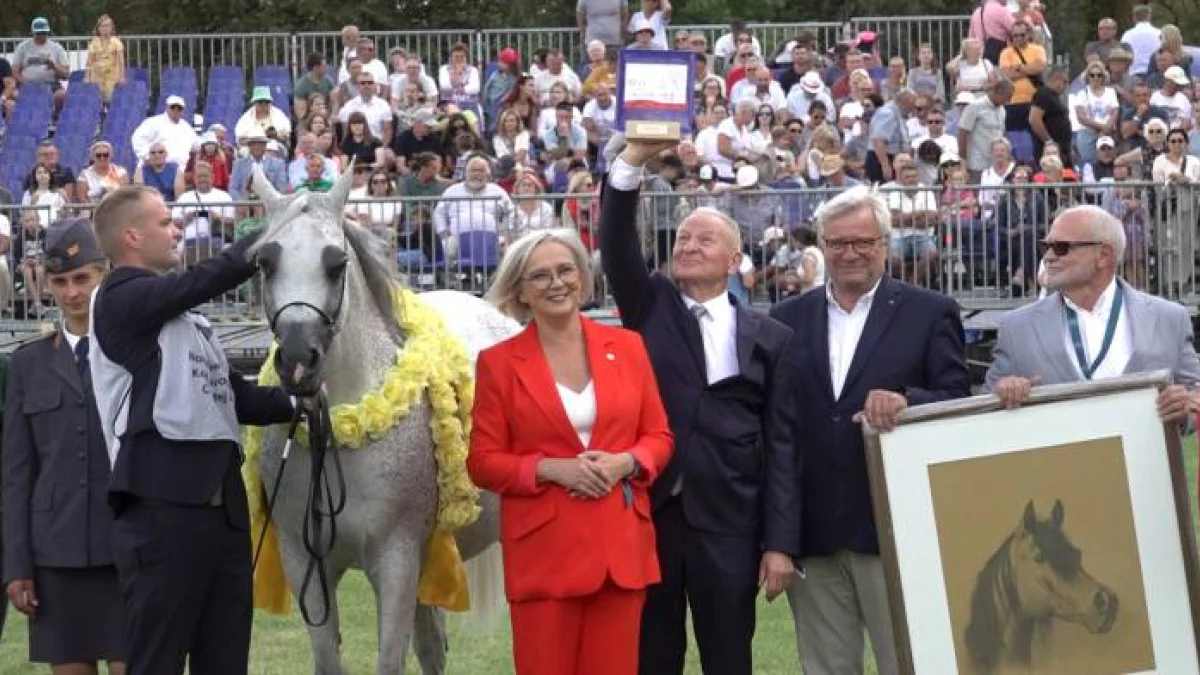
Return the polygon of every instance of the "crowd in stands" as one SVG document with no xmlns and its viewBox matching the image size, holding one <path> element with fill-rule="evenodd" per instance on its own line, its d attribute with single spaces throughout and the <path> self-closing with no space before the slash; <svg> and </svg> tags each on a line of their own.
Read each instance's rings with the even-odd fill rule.
<svg viewBox="0 0 1200 675">
<path fill-rule="evenodd" d="M 648 259 L 666 261 L 677 221 L 694 206 L 711 205 L 727 211 L 742 226 L 747 258 L 730 287 L 744 298 L 765 287 L 772 300 L 823 284 L 823 264 L 810 221 L 818 205 L 845 188 L 864 182 L 883 184 L 897 225 L 891 244 L 892 273 L 936 288 L 950 229 L 962 245 L 985 251 L 1000 280 L 1019 296 L 1036 292 L 1037 243 L 1054 212 L 1079 201 L 1101 204 L 1126 222 L 1129 258 L 1145 276 L 1156 207 L 1191 224 L 1180 231 L 1172 282 L 1188 281 L 1195 233 L 1194 199 L 1148 199 L 1145 192 L 1119 186 L 1128 179 L 1184 186 L 1200 180 L 1200 130 L 1195 124 L 1193 61 L 1176 26 L 1153 26 L 1150 7 L 1137 6 L 1123 34 L 1116 18 L 1101 20 L 1077 78 L 1053 63 L 1044 46 L 1052 34 L 1037 3 L 988 0 L 975 10 L 957 54 L 939 54 L 923 43 L 912 54 L 881 53 L 878 36 L 867 31 L 835 44 L 823 44 L 805 30 L 777 45 L 766 45 L 740 20 L 711 45 L 704 33 L 672 29 L 669 0 L 644 0 L 633 13 L 623 0 L 578 0 L 584 55 L 543 48 L 527 55 L 505 47 L 487 64 L 470 62 L 468 45 L 456 44 L 439 64 L 399 48 L 380 55 L 371 37 L 347 25 L 339 54 L 309 54 L 297 80 L 260 71 L 246 97 L 244 73 L 210 72 L 204 124 L 193 124 L 199 91 L 194 78 L 163 75 L 157 113 L 147 116 L 149 89 L 126 64 L 113 19 L 100 18 L 83 73 L 73 73 L 45 18 L 34 19 L 31 36 L 1 66 L 6 137 L 0 160 L 9 203 L 41 207 L 27 221 L 43 225 L 69 205 L 93 203 L 121 182 L 153 185 L 172 203 L 187 242 L 224 242 L 254 226 L 252 171 L 258 166 L 279 192 L 328 189 L 346 167 L 354 165 L 354 200 L 348 215 L 395 242 L 402 266 L 457 259 L 464 245 L 493 256 L 529 229 L 574 226 L 593 248 L 600 185 L 616 117 L 616 67 L 620 50 L 687 50 L 695 53 L 695 134 L 651 165 L 640 219 Z M 38 296 L 36 237 L 20 237 L 21 227 L 1 221 L 14 259 Z M 56 111 L 54 132 L 30 142 L 21 128 L 23 106 Z M 72 122 L 85 106 L 99 106 L 91 128 L 76 136 Z M 15 178 L 6 169 L 20 152 L 28 152 L 31 165 Z M 1037 184 L 1070 184 L 1079 188 L 1036 189 Z"/>
</svg>

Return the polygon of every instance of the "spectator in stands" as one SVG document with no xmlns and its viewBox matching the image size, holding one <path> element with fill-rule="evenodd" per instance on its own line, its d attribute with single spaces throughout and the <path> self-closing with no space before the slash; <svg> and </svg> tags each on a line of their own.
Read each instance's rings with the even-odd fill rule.
<svg viewBox="0 0 1200 675">
<path fill-rule="evenodd" d="M 1087 43 L 1084 50 L 1085 59 L 1094 54 L 1099 55 L 1101 62 L 1108 62 L 1112 49 L 1121 48 L 1131 54 L 1133 50 L 1131 45 L 1117 40 L 1118 23 L 1110 17 L 1103 17 L 1097 25 L 1097 33 L 1098 39 Z"/>
<path fill-rule="evenodd" d="M 437 82 L 424 71 L 423 63 L 418 55 L 414 54 L 406 57 L 403 74 L 393 75 L 389 78 L 393 107 L 397 107 L 410 85 L 415 85 L 424 97 L 424 102 L 430 104 L 438 99 L 439 93 Z"/>
<path fill-rule="evenodd" d="M 990 148 L 991 164 L 981 175 L 978 180 L 981 189 L 979 195 L 983 220 L 990 220 L 994 212 L 996 203 L 1003 194 L 1003 190 L 990 188 L 997 188 L 1009 182 L 1009 178 L 1016 165 L 1012 157 L 1011 144 L 1007 138 L 998 138 L 992 142 Z"/>
<path fill-rule="evenodd" d="M 252 175 L 255 168 L 260 168 L 273 187 L 281 193 L 286 193 L 288 189 L 287 169 L 285 161 L 266 153 L 268 138 L 260 131 L 256 131 L 245 141 L 249 153 L 235 161 L 230 184 L 230 193 L 235 199 L 242 200 L 244 187 Z M 209 172 L 209 182 L 212 174 L 210 165 Z"/>
<path fill-rule="evenodd" d="M 39 162 L 32 171 L 33 185 L 27 188 L 22 198 L 21 205 L 25 207 L 34 207 L 39 222 L 43 228 L 58 219 L 59 210 L 68 204 L 64 189 L 54 187 L 51 168 Z"/>
<path fill-rule="evenodd" d="M 17 96 L 17 81 L 13 73 L 11 65 L 6 57 L 0 55 L 0 132 L 2 132 L 4 119 L 8 117 L 14 107 Z"/>
<path fill-rule="evenodd" d="M 893 56 L 889 61 L 885 78 L 879 82 L 878 89 L 879 93 L 885 102 L 891 100 L 897 91 L 908 86 L 907 81 L 908 76 L 907 67 L 903 57 L 897 56 Z"/>
<path fill-rule="evenodd" d="M 480 114 L 479 107 L 481 84 L 481 78 L 478 69 L 469 62 L 467 45 L 459 43 L 452 47 L 449 57 L 449 62 L 443 65 L 439 70 L 438 82 L 440 90 L 441 100 L 453 103 L 463 110 L 475 110 L 476 116 Z"/>
<path fill-rule="evenodd" d="M 919 95 L 926 96 L 936 103 L 939 108 L 947 103 L 944 75 L 930 43 L 921 43 L 913 60 L 913 64 L 908 73 L 907 85 Z"/>
<path fill-rule="evenodd" d="M 398 135 L 396 140 L 391 149 L 395 157 L 395 164 L 397 172 L 401 175 L 408 175 L 411 171 L 411 164 L 415 156 L 424 152 L 439 153 L 442 147 L 441 135 L 435 128 L 437 121 L 436 116 L 430 108 L 425 108 L 414 114 L 412 127 Z"/>
<path fill-rule="evenodd" d="M 135 169 L 133 180 L 135 184 L 147 185 L 156 189 L 162 195 L 165 202 L 174 202 L 177 195 L 182 194 L 186 189 L 184 173 L 178 164 L 168 161 L 165 146 L 161 141 L 151 144 L 149 152 Z"/>
<path fill-rule="evenodd" d="M 521 71 L 520 54 L 513 48 L 504 48 L 498 55 L 496 71 L 489 77 L 483 88 L 482 103 L 489 129 L 494 127 L 498 112 L 512 90 L 517 84 Z"/>
<path fill-rule="evenodd" d="M 1151 118 L 1144 125 L 1140 142 L 1134 145 L 1133 149 L 1118 157 L 1114 164 L 1121 166 L 1129 166 L 1132 177 L 1144 179 L 1149 176 L 1153 165 L 1158 156 L 1166 151 L 1166 138 L 1169 128 L 1166 122 L 1158 118 Z"/>
<path fill-rule="evenodd" d="M 180 96 L 172 95 L 167 98 L 165 112 L 148 118 L 139 125 L 132 134 L 131 142 L 135 156 L 142 157 L 147 155 L 151 144 L 158 141 L 164 144 L 168 152 L 168 159 L 182 165 L 187 163 L 191 152 L 198 139 L 197 135 L 191 124 L 184 120 L 185 101 Z"/>
<path fill-rule="evenodd" d="M 36 151 L 36 160 L 37 164 L 27 175 L 23 183 L 23 189 L 28 192 L 34 189 L 37 184 L 34 174 L 39 166 L 44 167 L 50 171 L 50 185 L 52 190 L 61 190 L 66 203 L 75 203 L 75 189 L 76 177 L 74 172 L 68 167 L 60 163 L 60 153 L 54 141 L 48 139 L 40 142 Z"/>
<path fill-rule="evenodd" d="M 1072 166 L 1072 131 L 1069 111 L 1062 98 L 1066 92 L 1069 80 L 1065 66 L 1052 66 L 1043 85 L 1039 86 L 1032 100 L 1029 116 L 1029 125 L 1033 135 L 1035 157 L 1041 157 L 1044 144 L 1051 141 L 1058 145 L 1064 166 Z"/>
<path fill-rule="evenodd" d="M 101 140 L 94 143 L 90 148 L 91 164 L 80 173 L 77 189 L 77 194 L 86 196 L 87 200 L 94 204 L 98 203 L 105 195 L 123 185 L 129 183 L 128 171 L 113 161 L 113 146 L 107 141 Z"/>
<path fill-rule="evenodd" d="M 326 156 L 318 151 L 316 145 L 316 136 L 310 132 L 302 134 L 298 137 L 296 150 L 294 155 L 295 159 L 288 164 L 288 183 L 291 189 L 295 190 L 306 178 L 307 172 L 306 164 L 309 156 L 314 154 L 323 158 L 324 169 L 322 176 L 332 184 L 338 178 L 338 169 L 337 162 L 331 158 Z"/>
<path fill-rule="evenodd" d="M 296 119 L 302 120 L 307 117 L 309 110 L 309 99 L 314 94 L 320 94 L 327 97 L 333 91 L 334 83 L 329 76 L 329 64 L 323 54 L 314 52 L 307 57 L 306 64 L 306 72 L 295 81 L 293 89 L 293 113 Z"/>
<path fill-rule="evenodd" d="M 709 158 L 718 172 L 718 177 L 732 181 L 734 177 L 733 162 L 739 158 L 754 162 L 765 150 L 765 145 L 755 143 L 762 138 L 754 134 L 754 123 L 758 107 L 753 101 L 744 100 L 736 103 L 734 116 L 724 120 L 717 126 L 717 155 Z"/>
<path fill-rule="evenodd" d="M 1129 73 L 1129 68 L 1132 62 L 1132 54 L 1124 48 L 1116 47 L 1108 52 L 1107 62 L 1108 80 L 1108 86 L 1114 89 L 1120 103 L 1125 106 L 1133 101 L 1133 93 L 1136 82 L 1135 78 Z"/>
<path fill-rule="evenodd" d="M 342 106 L 338 113 L 338 119 L 348 128 L 349 120 L 354 113 L 360 113 L 365 119 L 371 135 L 381 141 L 384 146 L 390 145 L 393 137 L 393 111 L 386 101 L 375 96 L 375 78 L 364 69 L 357 79 L 359 95 Z"/>
<path fill-rule="evenodd" d="M 212 134 L 215 138 L 221 150 L 230 172 L 232 172 L 233 164 L 238 154 L 236 149 L 229 140 L 228 131 L 225 126 L 219 123 L 213 123 L 208 128 L 207 132 Z"/>
<path fill-rule="evenodd" d="M 350 76 L 347 80 L 339 82 L 330 95 L 331 113 L 339 113 L 344 105 L 358 96 L 358 82 L 362 73 L 362 64 L 356 59 L 351 59 L 346 65 L 346 69 Z"/>
<path fill-rule="evenodd" d="M 1079 164 L 1089 164 L 1095 160 L 1096 140 L 1102 136 L 1113 136 L 1117 133 L 1120 105 L 1115 90 L 1107 86 L 1108 75 L 1103 64 L 1099 62 L 1092 62 L 1085 70 L 1087 85 L 1084 89 L 1072 97 L 1075 116 L 1079 126 L 1074 134 L 1075 146 L 1079 152 Z"/>
<path fill-rule="evenodd" d="M 537 128 L 539 136 L 545 134 L 549 129 L 553 129 L 557 122 L 557 109 L 562 104 L 571 105 L 572 111 L 572 121 L 578 124 L 582 122 L 582 113 L 570 103 L 570 94 L 567 85 L 561 82 L 557 82 L 552 85 L 547 103 L 543 105 L 538 117 Z"/>
<path fill-rule="evenodd" d="M 12 306 L 14 286 L 12 273 L 10 267 L 9 258 L 12 251 L 13 235 L 12 225 L 9 216 L 4 213 L 0 213 L 0 315 L 12 316 Z"/>
<path fill-rule="evenodd" d="M 354 112 L 349 115 L 340 149 L 349 161 L 353 161 L 356 166 L 369 166 L 373 168 L 386 167 L 386 150 L 380 140 L 374 136 L 364 114 L 360 112 Z"/>
<path fill-rule="evenodd" d="M 539 130 L 537 125 L 540 108 L 538 100 L 535 81 L 531 76 L 522 75 L 504 103 L 504 108 L 513 110 L 520 118 L 530 132 L 536 134 Z"/>
<path fill-rule="evenodd" d="M 745 100 L 752 100 L 761 106 L 771 107 L 772 111 L 785 109 L 787 100 L 785 94 L 777 82 L 772 79 L 771 71 L 764 65 L 759 65 L 759 67 L 739 85 L 741 92 L 735 95 L 734 101 Z"/>
<path fill-rule="evenodd" d="M 961 116 L 958 143 L 960 150 L 966 152 L 966 166 L 973 177 L 981 174 L 991 165 L 991 148 L 994 141 L 1005 137 L 1007 109 L 1006 105 L 1011 98 L 1015 86 L 1007 79 L 999 79 L 992 84 L 986 96 L 966 106 Z"/>
<path fill-rule="evenodd" d="M 1121 119 L 1121 134 L 1122 144 L 1132 149 L 1140 148 L 1144 143 L 1142 132 L 1145 125 L 1152 119 L 1158 119 L 1166 124 L 1170 118 L 1170 110 L 1151 104 L 1152 98 L 1150 89 L 1144 82 L 1139 82 L 1132 88 L 1132 100 L 1127 103 L 1123 103 L 1120 115 Z"/>
<path fill-rule="evenodd" d="M 729 63 L 734 55 L 739 52 L 739 45 L 744 44 L 751 45 L 752 54 L 761 56 L 763 52 L 759 40 L 741 19 L 735 18 L 730 20 L 730 31 L 720 36 L 713 46 L 713 55 L 722 63 Z"/>
<path fill-rule="evenodd" d="M 1008 8 L 1005 0 L 984 0 L 974 11 L 970 17 L 968 29 L 969 37 L 978 40 L 983 50 L 982 57 L 994 64 L 999 62 L 999 57 L 1009 41 L 1010 35 L 1015 28 L 1015 20 Z"/>
<path fill-rule="evenodd" d="M 305 158 L 305 179 L 295 186 L 296 190 L 305 189 L 311 192 L 327 192 L 332 188 L 333 182 L 325 177 L 325 158 L 317 152 L 311 152 Z"/>
<path fill-rule="evenodd" d="M 631 18 L 630 24 L 630 28 L 635 40 L 624 48 L 628 50 L 636 50 L 657 51 L 665 49 L 655 41 L 655 28 L 645 17 L 638 13 Z M 652 2 L 655 0 L 643 0 Z"/>
<path fill-rule="evenodd" d="M 595 41 L 601 41 L 606 47 L 619 48 L 625 44 L 625 30 L 630 18 L 628 0 L 577 0 L 576 9 L 577 25 L 585 44 Z"/>
<path fill-rule="evenodd" d="M 297 123 L 295 130 L 300 134 L 310 132 L 318 135 L 329 127 L 330 116 L 328 110 L 327 99 L 318 94 L 314 94 L 309 100 L 306 116 Z"/>
<path fill-rule="evenodd" d="M 983 47 L 979 40 L 972 38 L 964 39 L 960 48 L 960 56 L 956 58 L 947 65 L 947 72 L 952 77 L 956 94 L 968 93 L 978 98 L 983 98 L 999 73 L 994 64 L 983 56 Z"/>
<path fill-rule="evenodd" d="M 932 190 L 920 187 L 917 166 L 911 161 L 906 161 L 898 169 L 898 180 L 884 187 L 890 189 L 883 194 L 891 214 L 893 229 L 889 244 L 892 274 L 897 278 L 915 285 L 927 286 L 937 268 L 938 260 L 938 251 L 934 233 L 937 225 L 939 208 L 937 195 Z"/>
<path fill-rule="evenodd" d="M 819 101 L 823 104 L 826 117 L 836 110 L 834 104 L 818 74 L 810 71 L 800 78 L 798 86 L 793 87 L 786 100 L 786 107 L 793 118 L 807 122 L 810 112 L 810 107 L 815 101 Z"/>
<path fill-rule="evenodd" d="M 874 182 L 887 182 L 894 179 L 892 160 L 896 153 L 905 152 L 910 148 L 909 134 L 906 119 L 908 115 L 915 107 L 918 98 L 910 89 L 904 88 L 896 92 L 895 98 L 876 111 L 870 122 L 869 137 L 871 144 L 866 156 L 865 170 L 867 178 Z"/>
<path fill-rule="evenodd" d="M 593 72 L 604 64 L 609 53 L 605 45 L 601 42 L 597 40 L 593 40 L 587 43 L 586 50 L 586 61 L 580 64 L 577 74 L 583 81 L 583 96 L 589 96 L 588 89 L 589 79 Z"/>
<path fill-rule="evenodd" d="M 1040 46 L 1031 42 L 1032 30 L 1028 22 L 1018 21 L 1013 24 L 1010 45 L 1000 54 L 999 68 L 1004 75 L 1013 82 L 1013 94 L 1006 112 L 1006 126 L 1008 131 L 1028 131 L 1030 107 L 1047 65 L 1046 51 Z"/>
<path fill-rule="evenodd" d="M 550 93 L 554 84 L 560 82 L 565 85 L 568 93 L 568 101 L 573 102 L 579 98 L 582 92 L 582 84 L 578 76 L 564 61 L 562 53 L 558 50 L 552 49 L 547 53 L 546 70 L 536 77 L 535 85 L 539 101 L 543 103 L 550 103 Z"/>
<path fill-rule="evenodd" d="M 957 139 L 945 131 L 946 122 L 945 115 L 940 108 L 935 107 L 927 113 L 925 120 L 926 130 L 924 137 L 919 139 L 914 138 L 911 143 L 912 150 L 916 150 L 924 140 L 931 140 L 938 144 L 942 151 L 954 154 L 959 154 L 959 149 Z"/>
<path fill-rule="evenodd" d="M 1132 10 L 1132 18 L 1135 25 L 1123 33 L 1120 42 L 1129 45 L 1134 56 L 1131 71 L 1134 75 L 1145 75 L 1148 71 L 1150 62 L 1154 54 L 1162 44 L 1161 37 L 1161 30 L 1152 25 L 1152 10 L 1150 4 L 1135 5 Z"/>
<path fill-rule="evenodd" d="M 125 81 L 125 60 L 124 45 L 116 35 L 115 23 L 108 14 L 103 14 L 97 20 L 94 30 L 94 37 L 89 44 L 87 52 L 87 67 L 85 81 L 99 85 L 103 100 L 107 104 L 116 85 Z"/>
<path fill-rule="evenodd" d="M 552 206 L 542 198 L 543 190 L 542 184 L 535 174 L 529 171 L 519 171 L 514 187 L 513 197 L 515 208 L 513 225 L 514 231 L 507 240 L 512 241 L 532 231 L 557 228 L 559 223 Z"/>
<path fill-rule="evenodd" d="M 205 161 L 198 161 L 195 168 L 195 188 L 180 195 L 172 213 L 176 226 L 183 230 L 183 239 L 185 250 L 185 258 L 189 265 L 211 257 L 220 251 L 226 234 L 232 239 L 236 222 L 236 214 L 233 204 L 234 198 L 227 192 L 214 187 L 212 165 Z M 234 185 L 246 185 L 243 181 Z"/>
<path fill-rule="evenodd" d="M 714 77 L 707 80 L 704 84 L 697 97 L 695 108 L 696 110 L 696 116 L 707 115 L 711 115 L 711 111 L 713 107 L 719 105 L 724 107 L 727 102 L 723 92 L 724 84 L 719 78 Z"/>
<path fill-rule="evenodd" d="M 627 24 L 629 33 L 635 35 L 639 32 L 639 26 L 648 25 L 654 33 L 651 37 L 652 49 L 665 50 L 669 48 L 667 37 L 673 11 L 670 0 L 642 0 L 640 11 L 633 13 Z"/>
<path fill-rule="evenodd" d="M 401 178 L 398 183 L 398 195 L 407 198 L 431 198 L 440 197 L 445 190 L 446 186 L 439 177 L 441 170 L 441 159 L 435 152 L 422 152 L 413 156 L 410 160 L 411 172 Z M 428 202 L 421 202 L 428 206 L 432 213 L 434 203 Z M 406 211 L 405 222 L 410 221 Z"/>
<path fill-rule="evenodd" d="M 19 84 L 33 83 L 48 84 L 54 92 L 55 107 L 60 109 L 67 93 L 61 82 L 68 79 L 70 73 L 67 53 L 60 43 L 49 38 L 51 31 L 49 22 L 46 18 L 38 16 L 31 23 L 32 37 L 21 42 L 13 52 L 11 57 L 13 73 Z"/>
<path fill-rule="evenodd" d="M 600 173 L 607 170 L 607 165 L 602 150 L 607 144 L 613 135 L 616 124 L 616 104 L 610 87 L 606 84 L 598 87 L 594 90 L 594 97 L 585 104 L 583 108 L 581 123 L 587 134 L 588 143 L 595 149 L 596 160 L 594 166 L 594 173 Z"/>
<path fill-rule="evenodd" d="M 1148 254 L 1151 223 L 1150 214 L 1142 197 L 1141 188 L 1131 187 L 1121 187 L 1117 192 L 1113 207 L 1104 209 L 1121 220 L 1125 232 L 1126 242 L 1124 264 L 1121 271 L 1122 278 L 1135 288 L 1148 288 Z"/>
<path fill-rule="evenodd" d="M 194 169 L 197 162 L 203 160 L 211 165 L 213 185 L 220 189 L 227 190 L 230 185 L 232 172 L 230 166 L 230 156 L 220 145 L 215 134 L 210 131 L 205 133 L 200 139 L 195 150 L 190 156 L 184 170 L 184 181 L 188 188 L 194 187 Z"/>
<path fill-rule="evenodd" d="M 523 128 L 520 120 L 512 110 L 506 110 L 501 113 L 495 134 L 492 141 L 493 152 L 497 159 L 510 156 L 514 158 L 515 163 L 519 166 L 532 166 L 532 159 L 529 152 L 530 148 L 530 137 L 528 131 Z"/>
<path fill-rule="evenodd" d="M 348 69 L 350 61 L 356 59 L 357 47 L 360 35 L 359 29 L 353 25 L 347 25 L 341 29 L 342 52 L 340 62 L 340 66 L 337 81 L 339 84 L 349 80 L 352 82 L 356 81 L 350 77 Z"/>
<path fill-rule="evenodd" d="M 434 211 L 434 222 L 437 234 L 443 239 L 443 246 L 448 258 L 453 259 L 457 257 L 459 235 L 469 231 L 487 231 L 499 234 L 509 229 L 513 213 L 513 206 L 510 198 L 504 190 L 490 180 L 491 168 L 486 158 L 477 156 L 467 161 L 464 180 L 447 188 L 443 194 Z"/>
<path fill-rule="evenodd" d="M 1047 219 L 1049 215 L 1045 190 L 1031 190 L 1032 168 L 1020 164 L 1013 169 L 1008 184 L 1012 188 L 1004 191 L 996 202 L 995 216 L 1000 245 L 1000 259 L 1002 271 L 1006 273 L 1014 296 L 1020 297 L 1036 292 L 1036 273 L 1038 264 L 1037 243 L 1045 236 Z"/>
<path fill-rule="evenodd" d="M 374 41 L 365 37 L 360 37 L 356 49 L 356 59 L 360 62 L 363 74 L 369 74 L 374 84 L 374 96 L 386 101 L 390 100 L 390 95 L 387 89 L 389 80 L 389 73 L 386 65 L 376 57 L 376 47 Z M 350 79 L 348 74 L 346 79 Z"/>
<path fill-rule="evenodd" d="M 32 315 L 40 318 L 45 311 L 42 299 L 45 293 L 45 268 L 44 263 L 45 251 L 44 247 L 46 223 L 42 217 L 43 211 L 26 210 L 21 212 L 22 226 L 13 248 L 19 258 L 26 305 L 26 317 L 30 316 L 30 307 L 33 311 Z"/>
<path fill-rule="evenodd" d="M 554 108 L 555 120 L 553 126 L 544 127 L 540 136 L 549 161 L 560 161 L 568 158 L 585 159 L 587 152 L 587 133 L 579 122 L 575 120 L 578 110 L 568 102 L 562 101 Z"/>
<path fill-rule="evenodd" d="M 252 134 L 252 130 L 259 130 L 269 137 L 273 128 L 277 138 L 289 138 L 292 130 L 291 122 L 287 115 L 273 103 L 270 87 L 264 86 L 256 86 L 253 91 L 250 106 L 239 119 L 235 127 L 235 134 L 238 139 L 244 139 Z"/>
<path fill-rule="evenodd" d="M 812 55 L 808 46 L 804 44 L 794 43 L 791 50 L 787 69 L 780 74 L 778 80 L 781 89 L 786 93 L 790 93 L 796 85 L 798 85 L 805 74 L 813 70 L 813 64 Z"/>
<path fill-rule="evenodd" d="M 1173 66 L 1165 70 L 1161 88 L 1150 97 L 1150 104 L 1167 112 L 1168 117 L 1167 122 L 1171 128 L 1178 128 L 1190 123 L 1192 118 L 1192 103 L 1184 88 L 1191 85 L 1190 79 L 1183 69 L 1178 66 Z"/>
</svg>

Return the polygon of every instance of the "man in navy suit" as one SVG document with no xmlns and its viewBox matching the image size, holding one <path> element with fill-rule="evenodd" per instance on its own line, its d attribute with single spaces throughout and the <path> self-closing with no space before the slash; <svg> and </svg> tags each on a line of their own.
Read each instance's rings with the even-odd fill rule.
<svg viewBox="0 0 1200 675">
<path fill-rule="evenodd" d="M 736 223 L 716 209 L 698 209 L 681 222 L 672 253 L 671 271 L 674 282 L 660 273 L 649 274 L 635 226 L 644 163 L 673 144 L 633 142 L 613 161 L 602 198 L 600 237 L 603 265 L 625 326 L 641 333 L 649 353 L 676 443 L 673 458 L 651 489 L 662 582 L 649 588 L 642 617 L 639 669 L 643 675 L 682 674 L 686 649 L 686 614 L 689 606 L 704 673 L 724 675 L 751 675 L 756 592 L 764 585 L 769 601 L 780 595 L 796 575 L 792 560 L 799 554 L 799 453 L 793 438 L 796 412 L 792 337 L 790 329 L 737 303 L 727 291 L 727 279 L 741 265 L 741 237 Z"/>
<path fill-rule="evenodd" d="M 800 486 L 802 547 L 799 579 L 788 589 L 805 675 L 843 675 L 863 672 L 863 624 L 870 635 L 880 675 L 898 673 L 893 636 L 871 500 L 860 423 L 865 421 L 883 432 L 892 429 L 904 407 L 970 395 L 959 307 L 950 298 L 886 277 L 885 270 L 891 226 L 887 203 L 867 186 L 847 190 L 822 206 L 816 216 L 826 259 L 828 286 L 785 301 L 772 309 L 771 316 L 795 330 L 797 406 L 805 453 L 805 469 Z"/>
</svg>

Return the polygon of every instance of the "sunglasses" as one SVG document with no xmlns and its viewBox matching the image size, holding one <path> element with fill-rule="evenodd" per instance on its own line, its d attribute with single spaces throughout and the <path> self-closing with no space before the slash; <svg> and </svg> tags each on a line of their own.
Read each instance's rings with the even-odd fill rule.
<svg viewBox="0 0 1200 675">
<path fill-rule="evenodd" d="M 372 81 L 361 81 L 357 84 L 360 86 L 373 86 L 375 83 Z"/>
<path fill-rule="evenodd" d="M 112 154 L 105 152 L 101 153 L 96 153 L 92 156 L 96 159 L 106 159 L 112 156 L 110 155 Z"/>
<path fill-rule="evenodd" d="M 177 105 L 172 105 L 168 107 L 173 110 L 183 110 L 185 106 Z"/>
<path fill-rule="evenodd" d="M 1104 242 L 1094 241 L 1065 241 L 1061 240 L 1053 241 L 1043 240 L 1038 243 L 1039 252 L 1043 255 L 1049 251 L 1053 251 L 1056 256 L 1061 257 L 1068 255 L 1071 251 L 1076 249 L 1101 245 Z"/>
<path fill-rule="evenodd" d="M 1168 140 L 1168 144 L 1185 144 L 1187 141 L 1181 138 L 1172 138 Z"/>
<path fill-rule="evenodd" d="M 1144 132 L 1148 135 L 1161 135 L 1165 133 L 1162 129 L 1149 129 Z"/>
<path fill-rule="evenodd" d="M 802 133 L 802 130 L 803 131 L 801 127 L 791 127 L 787 129 L 790 133 L 797 134 Z"/>
<path fill-rule="evenodd" d="M 1101 73 L 1095 72 L 1093 73 L 1089 73 L 1088 76 L 1089 79 L 1103 79 L 1105 74 Z"/>
</svg>

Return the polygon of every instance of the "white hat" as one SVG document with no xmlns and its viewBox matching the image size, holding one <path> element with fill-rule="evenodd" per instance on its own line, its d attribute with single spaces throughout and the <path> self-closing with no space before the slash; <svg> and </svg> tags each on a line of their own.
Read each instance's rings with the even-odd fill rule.
<svg viewBox="0 0 1200 675">
<path fill-rule="evenodd" d="M 865 113 L 864 107 L 858 102 L 851 100 L 843 104 L 839 112 L 839 118 L 862 119 Z"/>
<path fill-rule="evenodd" d="M 1164 78 L 1171 81 L 1177 85 L 1182 86 L 1187 86 L 1190 82 L 1188 77 L 1181 67 L 1177 66 L 1170 66 L 1164 73 Z"/>
<path fill-rule="evenodd" d="M 959 92 L 954 101 L 955 105 L 962 104 L 966 104 L 968 105 L 972 103 L 976 100 L 975 96 L 968 92 Z"/>
<path fill-rule="evenodd" d="M 1115 142 L 1111 137 L 1106 135 L 1107 136 L 1101 136 L 1096 142 L 1096 148 L 1098 149 L 1104 147 L 1115 148 Z"/>
<path fill-rule="evenodd" d="M 700 167 L 699 172 L 698 171 L 700 180 L 714 180 L 714 168 L 710 165 L 705 165 Z"/>
<path fill-rule="evenodd" d="M 186 107 L 186 103 L 183 98 L 177 95 L 170 95 L 166 100 L 166 107 L 176 106 Z"/>
<path fill-rule="evenodd" d="M 256 142 L 261 142 L 266 143 L 270 140 L 260 128 L 256 126 L 248 133 L 244 136 L 241 140 L 247 143 Z"/>
<path fill-rule="evenodd" d="M 765 229 L 762 237 L 761 246 L 766 247 L 772 240 L 786 238 L 786 232 L 782 227 L 776 226 L 772 226 Z"/>
<path fill-rule="evenodd" d="M 961 158 L 955 152 L 943 152 L 939 161 L 939 166 L 943 166 L 954 163 L 961 164 L 962 162 Z"/>
<path fill-rule="evenodd" d="M 738 169 L 735 180 L 736 184 L 739 188 L 750 188 L 757 185 L 759 178 L 759 173 L 756 167 L 749 165 L 745 165 Z"/>
<path fill-rule="evenodd" d="M 803 90 L 811 94 L 817 94 L 823 89 L 823 83 L 819 74 L 813 71 L 809 71 L 800 79 L 800 85 Z"/>
<path fill-rule="evenodd" d="M 656 32 L 653 26 L 643 13 L 639 12 L 633 16 L 631 23 L 632 23 L 632 28 L 631 33 L 635 35 L 640 32 L 645 31 Z"/>
</svg>

